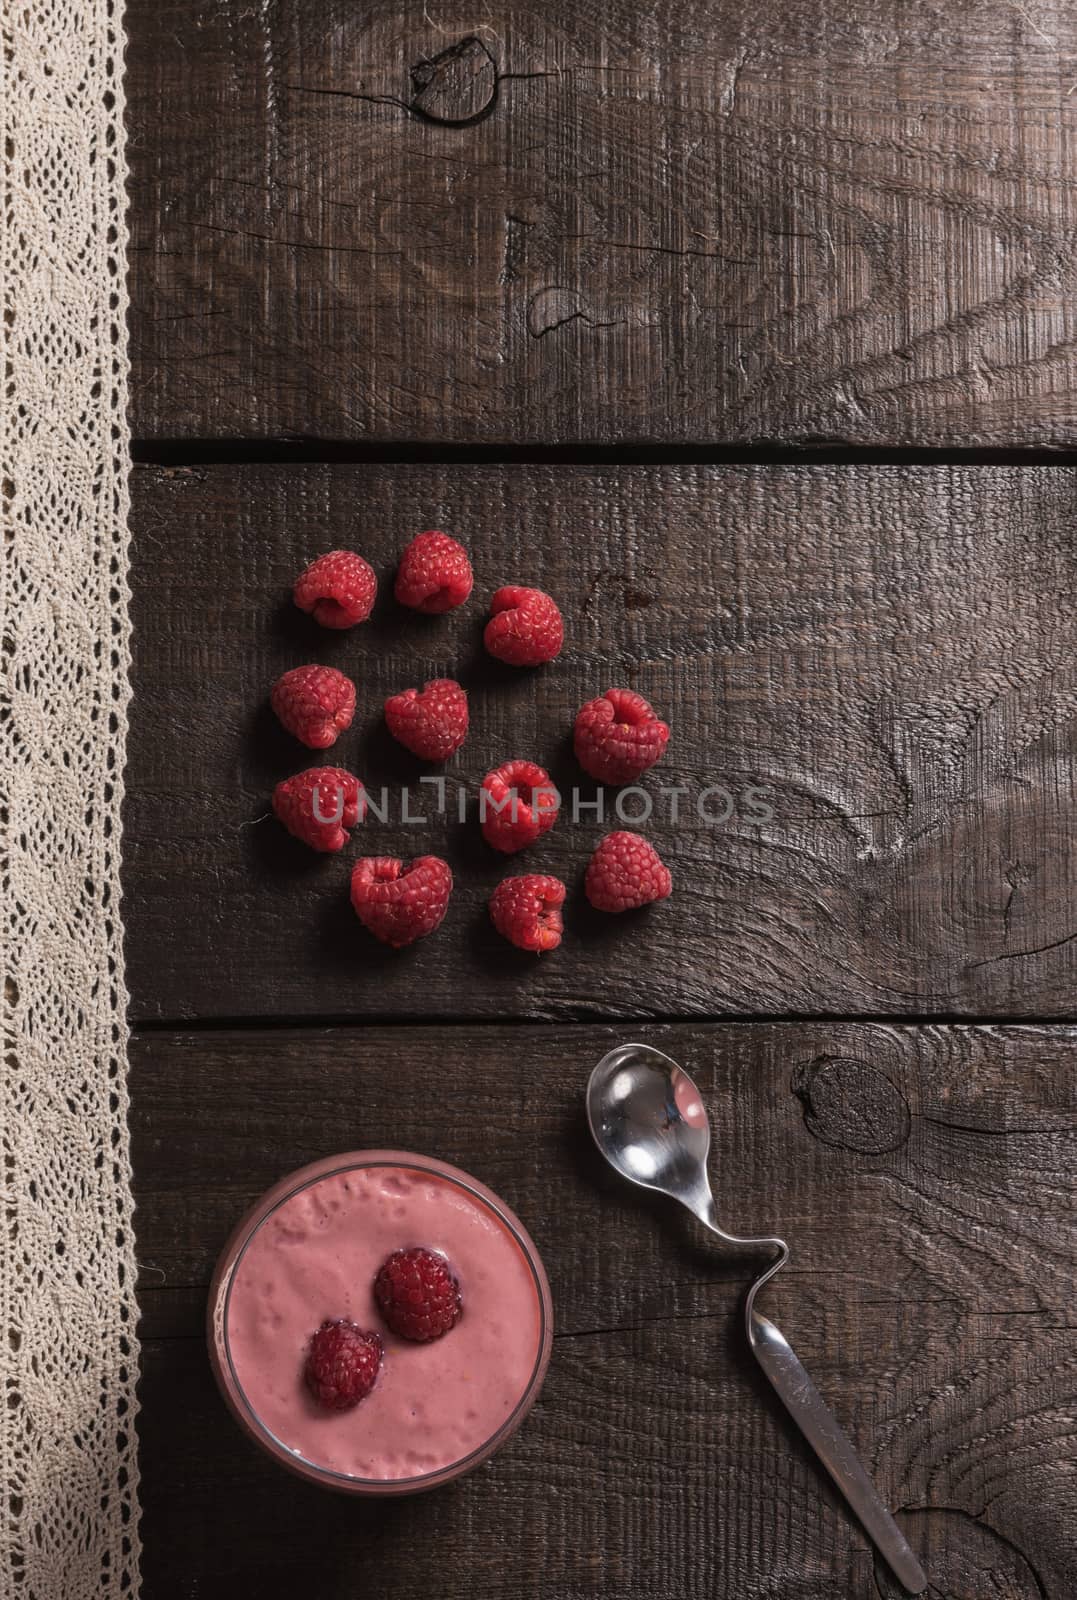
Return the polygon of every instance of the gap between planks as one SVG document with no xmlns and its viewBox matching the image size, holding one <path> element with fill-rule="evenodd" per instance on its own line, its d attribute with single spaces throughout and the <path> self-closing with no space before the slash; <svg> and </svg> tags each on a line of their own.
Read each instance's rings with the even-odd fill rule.
<svg viewBox="0 0 1077 1600">
<path fill-rule="evenodd" d="M 192 439 L 135 439 L 131 445 L 131 459 L 136 465 L 174 468 L 219 465 L 461 465 L 665 466 L 858 466 L 866 468 L 905 466 L 1077 467 L 1077 449 L 1032 447 L 1000 448 L 859 447 L 806 443 L 739 445 L 662 445 L 626 443 L 622 445 L 489 445 L 371 442 L 287 438 L 273 439 Z"/>
<path fill-rule="evenodd" d="M 129 1024 L 130 1034 L 302 1030 L 351 1027 L 429 1029 L 448 1026 L 498 1028 L 535 1028 L 622 1029 L 637 1032 L 658 1026 L 678 1025 L 695 1028 L 732 1025 L 758 1027 L 787 1025 L 840 1027 L 847 1026 L 940 1029 L 951 1027 L 997 1029 L 1023 1027 L 1057 1031 L 1077 1027 L 1077 1016 L 1046 1016 L 1016 1013 L 986 1015 L 957 1013 L 901 1014 L 802 1012 L 732 1012 L 709 1014 L 671 1012 L 630 1018 L 605 1016 L 530 1016 L 517 1014 L 494 1018 L 488 1015 L 465 1013 L 415 1017 L 398 1015 L 374 1016 L 339 1014 L 284 1016 L 206 1016 L 194 1018 L 132 1020 Z"/>
</svg>

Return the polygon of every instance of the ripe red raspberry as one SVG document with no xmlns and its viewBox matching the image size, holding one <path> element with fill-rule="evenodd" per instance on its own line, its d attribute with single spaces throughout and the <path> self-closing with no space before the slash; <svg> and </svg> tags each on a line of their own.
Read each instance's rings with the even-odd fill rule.
<svg viewBox="0 0 1077 1600">
<path fill-rule="evenodd" d="M 377 590 L 377 579 L 374 570 L 362 557 L 352 551 L 338 550 L 323 555 L 311 563 L 298 578 L 294 587 L 295 604 L 304 612 L 311 613 L 322 626 L 334 629 L 346 629 L 367 619 L 373 607 Z"/>
<path fill-rule="evenodd" d="M 351 880 L 351 902 L 360 921 L 377 939 L 399 949 L 433 932 L 440 924 L 446 912 L 453 882 L 452 873 L 446 862 L 434 856 L 417 857 L 407 869 L 399 858 L 361 858 L 354 867 Z"/>
<path fill-rule="evenodd" d="M 365 814 L 365 793 L 361 782 L 345 770 L 334 767 L 318 767 L 309 769 L 277 784 L 272 797 L 273 811 L 290 833 L 319 852 L 338 852 L 349 839 L 348 829 L 354 827 Z"/>
<path fill-rule="evenodd" d="M 660 759 L 668 742 L 670 729 L 656 715 L 649 703 L 640 695 L 625 689 L 611 689 L 583 706 L 577 715 L 574 731 L 574 747 L 577 760 L 591 777 L 602 783 L 619 784 L 632 782 Z"/>
<path fill-rule="evenodd" d="M 594 852 L 585 875 L 585 892 L 590 903 L 598 910 L 617 913 L 669 897 L 672 885 L 671 875 L 650 843 L 640 836 L 626 831 L 617 831 L 605 836 Z"/>
<path fill-rule="evenodd" d="M 361 1331 L 353 1322 L 342 1319 L 326 1320 L 311 1339 L 304 1369 L 305 1381 L 314 1399 L 326 1409 L 341 1411 L 353 1408 L 371 1392 L 378 1376 L 383 1356 L 382 1340 L 377 1333 Z"/>
<path fill-rule="evenodd" d="M 331 746 L 352 721 L 356 702 L 355 686 L 346 676 L 335 668 L 319 665 L 307 665 L 287 671 L 274 685 L 271 696 L 272 707 L 285 729 L 310 748 L 321 749 Z"/>
<path fill-rule="evenodd" d="M 400 1337 L 419 1342 L 428 1342 L 441 1337 L 453 1327 L 461 1313 L 461 1299 L 459 1286 L 443 1256 L 424 1248 L 399 1249 L 389 1256 L 379 1269 L 374 1282 L 375 1299 L 390 1329 Z"/>
<path fill-rule="evenodd" d="M 515 666 L 535 666 L 551 661 L 561 652 L 564 634 L 562 615 L 555 601 L 542 590 L 508 585 L 497 590 L 490 603 L 491 615 L 484 632 L 486 650 L 499 660 Z"/>
<path fill-rule="evenodd" d="M 487 773 L 482 782 L 480 793 L 480 823 L 483 836 L 492 847 L 505 853 L 511 853 L 531 845 L 554 825 L 559 807 L 559 796 L 548 775 L 539 765 L 523 760 L 512 760 Z"/>
<path fill-rule="evenodd" d="M 390 733 L 411 752 L 427 760 L 444 761 L 462 745 L 467 735 L 469 720 L 467 694 L 458 683 L 450 679 L 438 679 L 427 682 L 421 691 L 410 688 L 385 700 L 385 716 Z"/>
<path fill-rule="evenodd" d="M 395 580 L 395 597 L 400 603 L 426 613 L 437 614 L 446 612 L 460 605 L 469 597 L 473 584 L 473 573 L 466 550 L 459 542 L 442 532 L 431 530 L 420 534 L 405 548 Z"/>
<path fill-rule="evenodd" d="M 560 945 L 563 928 L 561 908 L 566 896 L 566 886 L 555 877 L 540 873 L 505 878 L 496 888 L 489 902 L 491 919 L 498 932 L 520 949 L 536 952 L 551 950 Z"/>
</svg>

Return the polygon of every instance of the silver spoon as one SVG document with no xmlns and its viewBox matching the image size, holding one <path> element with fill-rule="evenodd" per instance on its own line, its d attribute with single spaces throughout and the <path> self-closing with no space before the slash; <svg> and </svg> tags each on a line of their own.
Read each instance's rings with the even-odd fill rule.
<svg viewBox="0 0 1077 1600">
<path fill-rule="evenodd" d="M 610 1051 L 592 1071 L 586 1095 L 588 1122 L 597 1146 L 608 1162 L 627 1180 L 678 1200 L 725 1243 L 774 1253 L 774 1260 L 750 1287 L 745 1308 L 747 1335 L 751 1349 L 774 1389 L 900 1583 L 911 1594 L 922 1594 L 927 1587 L 927 1577 L 896 1523 L 883 1504 L 847 1438 L 780 1330 L 754 1307 L 758 1293 L 789 1259 L 789 1247 L 779 1238 L 737 1238 L 719 1226 L 707 1173 L 711 1131 L 700 1093 L 688 1075 L 662 1052 L 644 1044 L 624 1044 Z"/>
</svg>

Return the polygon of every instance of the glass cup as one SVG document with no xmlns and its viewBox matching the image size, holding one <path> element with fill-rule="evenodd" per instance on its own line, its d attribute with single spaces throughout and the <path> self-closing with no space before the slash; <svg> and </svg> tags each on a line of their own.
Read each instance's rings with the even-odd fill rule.
<svg viewBox="0 0 1077 1600">
<path fill-rule="evenodd" d="M 360 1151 L 326 1158 L 287 1175 L 262 1196 L 238 1224 L 218 1260 L 211 1285 L 208 1309 L 208 1347 L 213 1370 L 225 1400 L 242 1429 L 270 1456 L 305 1479 L 351 1494 L 387 1496 L 422 1491 L 456 1479 L 488 1459 L 516 1431 L 538 1397 L 550 1358 L 553 1331 L 552 1302 L 546 1274 L 532 1240 L 511 1210 L 478 1180 L 434 1158 L 398 1151 Z M 481 1436 L 471 1437 L 455 1460 L 424 1460 L 412 1472 L 363 1475 L 317 1459 L 319 1450 L 310 1443 L 320 1429 L 363 1428 L 364 1407 L 373 1404 L 385 1367 L 371 1395 L 350 1412 L 327 1414 L 288 1440 L 293 1348 L 284 1342 L 285 1379 L 271 1387 L 278 1413 L 282 1391 L 288 1397 L 282 1414 L 270 1426 L 248 1392 L 262 1381 L 255 1366 L 244 1367 L 239 1330 L 229 1325 L 259 1268 L 274 1237 L 261 1231 L 273 1226 L 289 1247 L 291 1217 L 299 1220 L 295 1237 L 317 1237 L 318 1228 L 342 1229 L 351 1175 L 365 1174 L 358 1185 L 376 1183 L 401 1190 L 394 1208 L 392 1194 L 380 1198 L 381 1215 L 399 1211 L 397 1249 L 424 1243 L 408 1232 L 407 1195 L 421 1191 L 424 1205 L 443 1201 L 461 1224 L 468 1249 L 493 1238 L 501 1262 L 512 1261 L 514 1282 L 522 1294 L 519 1347 L 515 1349 L 507 1413 L 491 1422 L 488 1434 L 475 1413 Z M 294 1416 L 309 1423 L 316 1410 L 302 1382 L 303 1347 L 294 1351 Z M 469 1294 L 463 1281 L 463 1316 L 443 1339 L 469 1335 Z M 422 1360 L 398 1344 L 396 1357 L 413 1363 L 409 1370 L 419 1377 Z M 486 1375 L 497 1362 L 498 1341 L 494 1339 L 486 1355 Z M 414 1351 L 434 1350 L 441 1340 L 410 1347 Z M 381 1258 L 363 1269 L 370 1281 Z M 432 1404 L 444 1404 L 444 1394 L 434 1394 Z M 295 1257 L 305 1271 L 313 1263 Z"/>
</svg>

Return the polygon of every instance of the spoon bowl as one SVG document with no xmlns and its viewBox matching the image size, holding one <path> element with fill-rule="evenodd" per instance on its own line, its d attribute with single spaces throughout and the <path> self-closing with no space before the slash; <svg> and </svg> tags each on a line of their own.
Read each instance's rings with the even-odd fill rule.
<svg viewBox="0 0 1077 1600">
<path fill-rule="evenodd" d="M 629 1043 L 611 1050 L 594 1069 L 587 1088 L 586 1109 L 592 1136 L 606 1159 L 628 1181 L 679 1199 L 698 1188 L 701 1173 L 705 1182 L 710 1143 L 710 1128 L 700 1096 L 688 1075 L 670 1058 L 651 1046 Z"/>
</svg>

